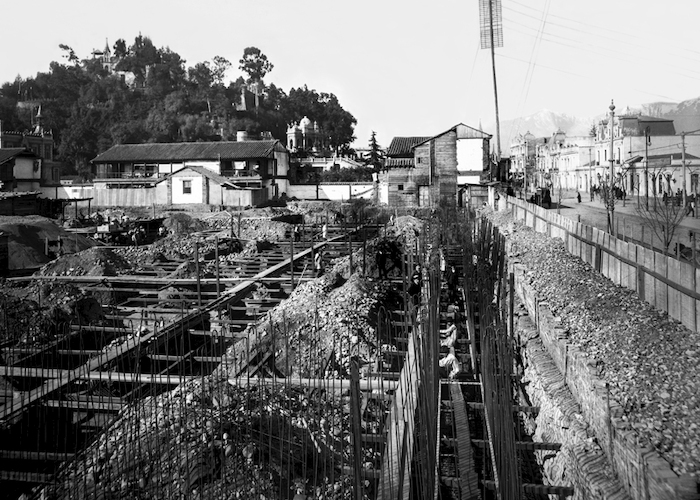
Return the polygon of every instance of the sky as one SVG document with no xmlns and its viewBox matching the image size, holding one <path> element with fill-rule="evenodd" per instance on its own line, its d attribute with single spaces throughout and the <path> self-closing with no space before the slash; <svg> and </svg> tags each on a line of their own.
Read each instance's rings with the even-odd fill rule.
<svg viewBox="0 0 700 500">
<path fill-rule="evenodd" d="M 394 136 L 433 136 L 461 123 L 495 134 L 494 86 L 490 50 L 480 49 L 479 0 L 356 0 L 349 2 L 326 0 L 125 0 L 106 2 L 102 0 L 36 0 L 3 4 L 3 42 L 0 46 L 0 82 L 13 81 L 18 74 L 25 79 L 48 69 L 51 61 L 63 61 L 59 43 L 72 47 L 80 59 L 122 37 L 130 45 L 138 34 L 150 37 L 156 47 L 168 47 L 186 60 L 186 67 L 221 56 L 234 63 L 227 76 L 233 81 L 241 74 L 237 65 L 245 47 L 257 46 L 275 66 L 265 79 L 286 91 L 301 86 L 337 95 L 341 105 L 357 119 L 355 147 L 366 147 L 373 130 L 380 145 L 387 147 Z M 531 115 L 544 109 L 589 118 L 606 112 L 613 98 L 618 110 L 651 102 L 678 102 L 700 96 L 700 38 L 696 37 L 700 2 L 685 0 L 502 0 L 503 46 L 494 50 L 500 116 L 502 120 Z"/>
</svg>

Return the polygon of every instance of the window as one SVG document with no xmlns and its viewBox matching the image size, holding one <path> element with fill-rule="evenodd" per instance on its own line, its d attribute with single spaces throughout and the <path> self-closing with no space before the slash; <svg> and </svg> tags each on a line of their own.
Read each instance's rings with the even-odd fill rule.
<svg viewBox="0 0 700 500">
<path fill-rule="evenodd" d="M 417 158 L 417 163 L 420 163 L 418 164 L 422 163 L 422 158 L 420 157 Z"/>
<path fill-rule="evenodd" d="M 404 185 L 402 184 L 398 184 L 398 189 L 399 191 L 403 191 L 404 189 Z"/>
<path fill-rule="evenodd" d="M 183 180 L 183 194 L 191 194 L 192 192 L 192 181 L 190 180 Z"/>
</svg>

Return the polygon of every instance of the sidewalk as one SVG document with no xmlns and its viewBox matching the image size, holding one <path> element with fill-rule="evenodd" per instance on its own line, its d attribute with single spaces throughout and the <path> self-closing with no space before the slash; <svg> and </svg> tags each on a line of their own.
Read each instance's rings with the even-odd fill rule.
<svg viewBox="0 0 700 500">
<path fill-rule="evenodd" d="M 578 204 L 575 192 L 564 194 L 561 201 L 561 207 L 559 211 L 562 215 L 577 221 L 580 215 L 580 221 L 607 232 L 607 211 L 603 202 L 598 199 L 591 202 L 588 193 L 582 192 L 582 201 Z M 642 227 L 646 225 L 640 217 L 636 214 L 637 198 L 627 198 L 623 206 L 622 200 L 616 200 L 614 211 L 615 221 L 619 234 L 623 234 L 637 240 L 642 241 Z M 695 233 L 696 244 L 700 244 L 700 217 L 686 216 L 677 229 L 668 251 L 673 251 L 674 243 L 678 242 L 689 246 L 691 242 L 690 232 Z M 649 243 L 652 232 L 647 226 L 644 231 L 644 242 Z M 557 200 L 554 196 L 551 211 L 557 212 Z M 653 241 L 657 247 L 662 246 L 656 236 Z"/>
</svg>

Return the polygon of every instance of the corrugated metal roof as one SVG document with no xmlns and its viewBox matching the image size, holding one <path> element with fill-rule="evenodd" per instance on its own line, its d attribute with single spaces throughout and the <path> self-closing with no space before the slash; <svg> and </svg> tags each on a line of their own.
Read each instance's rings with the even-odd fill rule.
<svg viewBox="0 0 700 500">
<path fill-rule="evenodd" d="M 648 157 L 649 161 L 658 160 L 682 160 L 682 152 L 675 152 L 673 153 L 662 154 L 656 155 L 649 155 Z M 691 160 L 699 159 L 698 157 L 687 152 L 685 156 L 686 161 Z"/>
<path fill-rule="evenodd" d="M 130 144 L 116 145 L 96 157 L 91 161 L 96 163 L 107 162 L 146 162 L 200 160 L 239 160 L 257 158 L 270 158 L 280 143 L 276 140 L 264 140 L 266 141 L 216 142 L 201 142 Z"/>
<path fill-rule="evenodd" d="M 400 167 L 414 167 L 414 158 L 387 158 L 386 161 L 385 166 L 389 168 Z"/>
<path fill-rule="evenodd" d="M 0 163 L 3 163 L 23 153 L 27 153 L 28 155 L 35 156 L 32 152 L 23 148 L 0 148 Z"/>
<path fill-rule="evenodd" d="M 387 157 L 402 157 L 413 156 L 413 147 L 431 138 L 429 137 L 394 137 L 391 142 L 387 150 Z"/>
</svg>

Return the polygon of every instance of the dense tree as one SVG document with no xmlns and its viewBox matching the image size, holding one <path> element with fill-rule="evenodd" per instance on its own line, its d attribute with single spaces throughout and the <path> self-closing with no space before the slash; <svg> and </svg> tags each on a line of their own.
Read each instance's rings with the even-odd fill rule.
<svg viewBox="0 0 700 500">
<path fill-rule="evenodd" d="M 149 38 L 139 35 L 130 46 L 121 38 L 114 43 L 112 53 L 116 73 L 109 72 L 98 58 L 79 59 L 71 47 L 63 44 L 64 58 L 59 62 L 51 62 L 48 70 L 30 78 L 22 78 L 0 85 L 0 117 L 6 129 L 29 130 L 36 110 L 34 103 L 41 103 L 44 127 L 53 131 L 59 160 L 66 166 L 66 173 L 78 172 L 87 176 L 91 159 L 114 144 L 173 141 L 232 140 L 240 129 L 252 133 L 269 132 L 284 142 L 288 124 L 307 116 L 318 124 L 326 136 L 327 145 L 337 151 L 347 151 L 353 139 L 355 118 L 342 107 L 334 94 L 318 92 L 305 86 L 285 92 L 271 83 L 267 85 L 262 80 L 274 66 L 257 47 L 245 48 L 239 68 L 245 75 L 225 84 L 226 75 L 232 63 L 220 55 L 187 68 L 180 55 L 168 48 L 157 48 Z M 240 107 L 241 96 L 252 88 L 258 93 L 259 105 L 253 109 Z"/>
<path fill-rule="evenodd" d="M 272 70 L 274 66 L 268 59 L 266 55 L 261 52 L 261 50 L 256 47 L 248 47 L 244 49 L 243 57 L 239 61 L 239 69 L 247 74 L 249 78 L 248 82 L 261 82 L 264 76 Z"/>
</svg>

